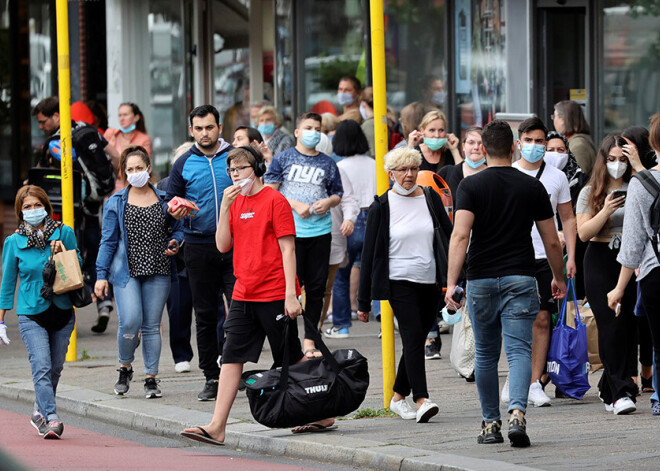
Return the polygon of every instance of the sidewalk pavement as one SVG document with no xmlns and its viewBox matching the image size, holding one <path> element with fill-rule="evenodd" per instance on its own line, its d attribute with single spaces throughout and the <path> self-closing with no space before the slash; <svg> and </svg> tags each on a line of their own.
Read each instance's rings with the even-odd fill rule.
<svg viewBox="0 0 660 471">
<path fill-rule="evenodd" d="M 651 416 L 647 394 L 639 397 L 637 414 L 619 417 L 605 411 L 595 392 L 600 373 L 590 375 L 592 387 L 583 400 L 554 399 L 551 407 L 528 409 L 528 431 L 533 445 L 526 449 L 511 449 L 505 436 L 505 444 L 477 445 L 476 438 L 480 430 L 481 416 L 476 387 L 456 375 L 449 362 L 451 335 L 442 335 L 442 360 L 426 361 L 430 397 L 440 408 L 440 412 L 427 425 L 390 417 L 354 419 L 353 414 L 338 420 L 338 431 L 293 436 L 289 430 L 264 428 L 252 419 L 246 395 L 239 391 L 230 416 L 226 440 L 228 446 L 246 451 L 380 470 L 439 470 L 610 469 L 657 469 L 660 450 L 657 439 L 658 417 Z M 191 373 L 176 374 L 167 339 L 168 326 L 167 315 L 163 321 L 164 338 L 159 375 L 163 398 L 147 400 L 143 394 L 143 366 L 141 352 L 137 353 L 131 390 L 123 398 L 112 393 L 117 376 L 116 317 L 114 312 L 105 335 L 92 334 L 90 328 L 96 318 L 95 307 L 87 307 L 78 312 L 78 357 L 89 359 L 65 364 L 57 396 L 58 411 L 66 424 L 67 413 L 90 417 L 155 434 L 173 437 L 186 426 L 207 424 L 210 420 L 215 402 L 198 402 L 196 396 L 203 386 L 204 378 L 193 359 Z M 0 396 L 33 403 L 34 395 L 27 353 L 21 341 L 16 317 L 11 311 L 6 318 L 11 345 L 0 347 Z M 330 349 L 354 347 L 369 359 L 371 381 L 367 396 L 361 408 L 383 408 L 380 340 L 377 336 L 379 323 L 355 323 L 349 339 L 327 340 Z M 267 369 L 273 360 L 266 345 L 259 365 L 247 364 L 245 369 Z M 506 375 L 507 365 L 504 357 L 500 364 L 501 386 Z M 400 353 L 400 337 L 396 335 L 397 360 Z M 553 398 L 554 389 L 551 384 L 546 391 Z M 506 409 L 502 407 L 503 421 L 507 418 Z M 193 446 L 199 444 L 181 439 Z"/>
</svg>

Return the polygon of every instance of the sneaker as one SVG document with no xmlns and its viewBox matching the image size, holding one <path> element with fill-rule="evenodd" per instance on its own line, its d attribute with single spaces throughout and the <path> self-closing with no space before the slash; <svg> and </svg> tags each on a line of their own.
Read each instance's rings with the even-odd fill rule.
<svg viewBox="0 0 660 471">
<path fill-rule="evenodd" d="M 428 423 L 429 419 L 436 415 L 439 411 L 439 407 L 428 399 L 424 399 L 424 401 L 421 406 L 417 409 L 416 416 L 416 423 Z"/>
<path fill-rule="evenodd" d="M 443 321 L 445 320 L 440 320 L 438 323 L 439 334 L 444 334 L 449 333 L 450 328 L 448 324 Z"/>
<path fill-rule="evenodd" d="M 416 419 L 417 413 L 404 398 L 398 401 L 391 400 L 389 408 L 393 412 L 400 416 L 402 419 L 409 420 Z"/>
<path fill-rule="evenodd" d="M 333 327 L 324 331 L 324 336 L 330 338 L 340 339 L 341 338 L 345 338 L 349 337 L 349 328 L 346 327 L 342 328 Z"/>
<path fill-rule="evenodd" d="M 503 437 L 501 433 L 501 427 L 502 423 L 500 419 L 487 425 L 482 420 L 482 429 L 480 434 L 477 439 L 478 444 L 486 444 L 503 443 Z"/>
<path fill-rule="evenodd" d="M 157 385 L 159 381 L 151 377 L 146 377 L 144 385 L 145 396 L 147 399 L 158 398 L 162 397 L 162 394 L 160 390 Z"/>
<path fill-rule="evenodd" d="M 544 392 L 540 381 L 537 381 L 530 385 L 528 396 L 528 403 L 532 404 L 536 407 L 543 407 L 551 405 L 551 400 Z"/>
<path fill-rule="evenodd" d="M 604 403 L 606 404 L 604 404 L 606 412 L 613 412 L 614 410 L 614 406 L 611 404 Z"/>
<path fill-rule="evenodd" d="M 507 374 L 507 377 L 503 387 L 501 391 L 501 401 L 504 403 L 509 403 L 510 398 L 509 393 L 509 377 Z"/>
<path fill-rule="evenodd" d="M 99 311 L 96 323 L 91 327 L 91 331 L 95 333 L 104 333 L 107 327 L 109 320 L 109 314 L 110 310 L 106 307 Z"/>
<path fill-rule="evenodd" d="M 530 440 L 526 432 L 526 422 L 525 418 L 520 416 L 518 412 L 514 412 L 511 416 L 508 423 L 509 425 L 508 437 L 512 447 L 526 447 L 530 446 Z"/>
<path fill-rule="evenodd" d="M 130 382 L 133 376 L 133 368 L 120 367 L 117 371 L 119 372 L 119 378 L 114 387 L 115 394 L 119 395 L 123 395 L 128 392 Z"/>
<path fill-rule="evenodd" d="M 44 439 L 59 439 L 63 433 L 64 427 L 62 422 L 58 420 L 52 420 L 47 424 L 44 436 Z"/>
<path fill-rule="evenodd" d="M 47 423 L 45 419 L 41 413 L 37 411 L 33 411 L 30 422 L 33 427 L 35 428 L 40 436 L 44 436 L 47 430 Z"/>
<path fill-rule="evenodd" d="M 198 401 L 211 401 L 216 400 L 218 391 L 218 384 L 217 380 L 210 379 L 206 381 L 206 382 L 202 391 L 198 395 Z"/>
<path fill-rule="evenodd" d="M 175 372 L 178 373 L 182 373 L 189 372 L 191 371 L 191 367 L 190 362 L 186 361 L 181 361 L 183 362 L 177 362 L 175 365 Z"/>
<path fill-rule="evenodd" d="M 631 399 L 627 397 L 623 397 L 614 402 L 613 407 L 613 413 L 616 415 L 623 415 L 631 413 L 636 410 L 636 405 Z"/>
<path fill-rule="evenodd" d="M 425 346 L 425 359 L 428 360 L 437 359 L 441 359 L 440 346 L 439 342 L 435 339 L 431 339 Z"/>
<path fill-rule="evenodd" d="M 651 412 L 652 410 L 652 415 L 656 416 L 660 416 L 660 402 L 658 401 L 651 401 L 652 403 Z"/>
</svg>

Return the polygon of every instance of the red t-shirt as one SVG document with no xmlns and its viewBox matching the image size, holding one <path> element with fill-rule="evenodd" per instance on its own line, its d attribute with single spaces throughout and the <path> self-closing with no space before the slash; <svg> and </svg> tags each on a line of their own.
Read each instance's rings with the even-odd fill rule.
<svg viewBox="0 0 660 471">
<path fill-rule="evenodd" d="M 233 259 L 234 273 L 237 278 L 231 298 L 241 301 L 265 302 L 283 300 L 286 293 L 286 285 L 281 252 L 277 238 L 291 235 L 295 236 L 295 226 L 290 204 L 278 191 L 266 186 L 256 194 L 251 196 L 239 195 L 230 208 L 230 228 L 233 238 Z M 300 295 L 300 289 L 296 279 L 296 292 Z"/>
</svg>

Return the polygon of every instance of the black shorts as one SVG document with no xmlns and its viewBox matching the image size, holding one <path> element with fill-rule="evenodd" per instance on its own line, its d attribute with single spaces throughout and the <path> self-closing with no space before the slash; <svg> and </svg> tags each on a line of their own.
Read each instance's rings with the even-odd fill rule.
<svg viewBox="0 0 660 471">
<path fill-rule="evenodd" d="M 266 336 L 271 348 L 275 367 L 281 366 L 283 358 L 286 322 L 282 320 L 276 321 L 277 316 L 284 313 L 284 300 L 268 302 L 252 302 L 232 300 L 228 315 L 224 324 L 224 328 L 226 336 L 223 349 L 222 363 L 235 363 L 258 362 Z M 289 319 L 290 327 L 289 344 L 290 360 L 291 364 L 298 362 L 303 356 L 301 345 L 298 335 L 297 323 Z"/>
<path fill-rule="evenodd" d="M 556 300 L 553 298 L 551 284 L 553 277 L 551 269 L 547 259 L 536 259 L 535 268 L 535 277 L 538 287 L 540 305 L 539 310 L 549 311 L 550 315 L 558 312 L 558 308 Z"/>
</svg>

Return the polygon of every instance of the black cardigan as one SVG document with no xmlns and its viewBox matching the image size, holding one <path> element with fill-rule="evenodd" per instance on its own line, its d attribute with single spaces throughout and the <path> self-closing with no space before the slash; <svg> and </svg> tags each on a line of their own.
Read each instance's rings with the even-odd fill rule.
<svg viewBox="0 0 660 471">
<path fill-rule="evenodd" d="M 389 281 L 389 235 L 390 212 L 387 191 L 383 195 L 375 197 L 375 201 L 369 207 L 364 244 L 361 258 L 360 279 L 358 294 L 358 310 L 368 313 L 371 309 L 371 300 L 386 300 L 390 298 Z M 440 223 L 440 232 L 446 236 L 443 247 L 438 247 L 434 237 L 434 252 L 440 250 L 444 252 L 444 260 L 446 260 L 449 246 L 448 242 L 452 231 L 452 225 L 445 211 L 441 197 L 434 191 L 424 190 L 430 194 L 434 207 L 429 210 L 435 212 L 436 217 Z M 436 279 L 446 279 L 447 266 L 439 266 L 436 262 Z"/>
</svg>

